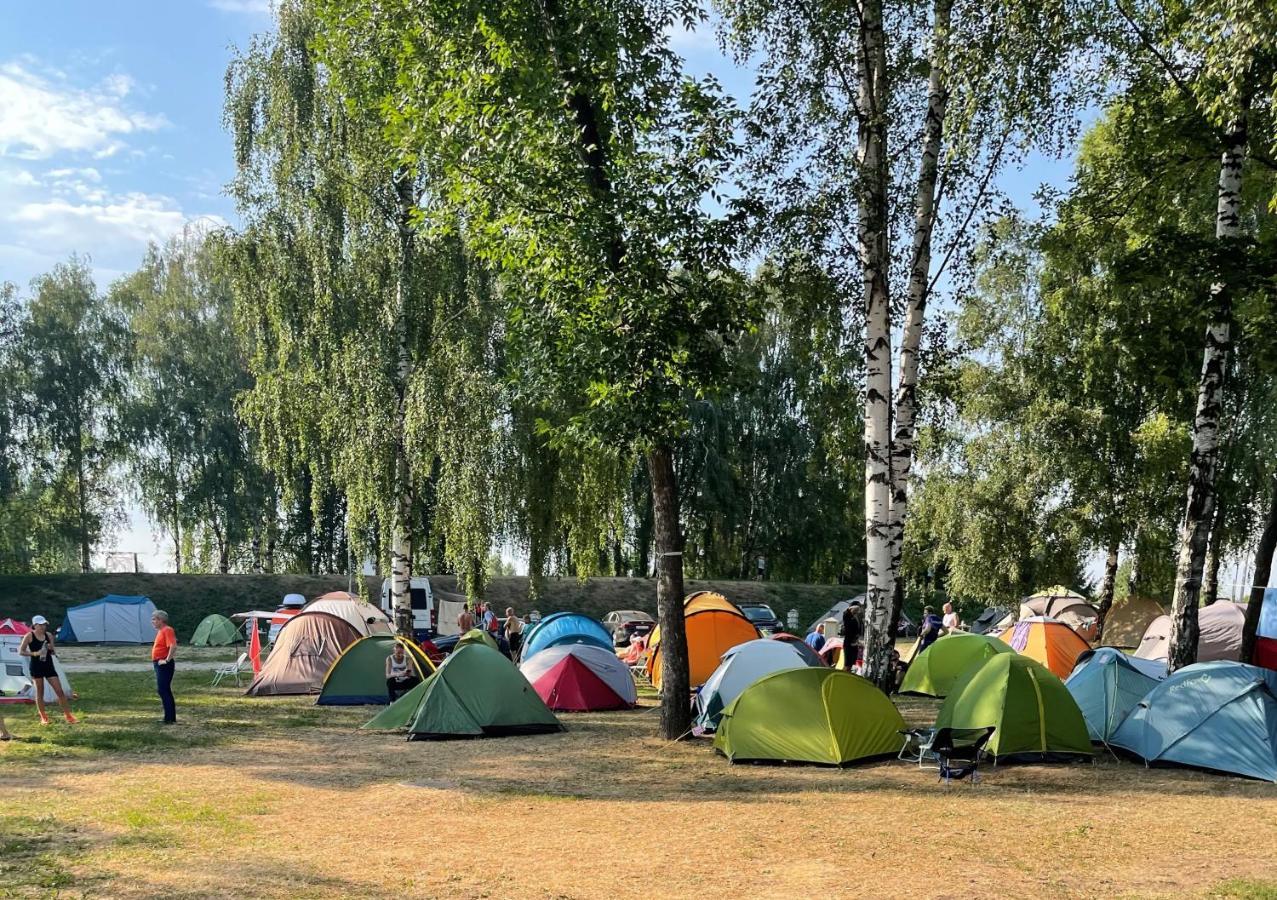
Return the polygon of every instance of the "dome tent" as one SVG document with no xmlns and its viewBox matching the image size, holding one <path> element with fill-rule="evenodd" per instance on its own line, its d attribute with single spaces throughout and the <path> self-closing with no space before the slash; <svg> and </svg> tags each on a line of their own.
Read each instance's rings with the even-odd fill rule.
<svg viewBox="0 0 1277 900">
<path fill-rule="evenodd" d="M 1060 680 L 1038 661 L 1018 654 L 996 654 L 979 667 L 967 671 L 954 685 L 941 707 L 935 724 L 935 728 L 979 729 L 993 726 L 995 730 L 986 747 L 995 758 L 1046 759 L 1092 755 L 1091 743 L 1084 718 L 1076 702 Z"/>
<path fill-rule="evenodd" d="M 1120 600 L 1115 600 L 1106 617 L 1101 637 L 1102 645 L 1121 648 L 1135 648 L 1139 646 L 1142 638 L 1150 624 L 1165 613 L 1163 607 L 1155 601 L 1147 598 L 1127 597 Z"/>
<path fill-rule="evenodd" d="M 461 644 L 431 676 L 367 723 L 364 728 L 372 730 L 395 730 L 406 727 L 409 740 L 423 740 L 547 733 L 562 730 L 562 726 L 525 679 L 505 656 L 482 643 Z"/>
<path fill-rule="evenodd" d="M 345 591 L 338 591 L 325 594 L 311 601 L 302 607 L 302 612 L 322 612 L 341 618 L 358 630 L 361 636 L 372 634 L 392 634 L 394 629 L 386 613 L 382 610 Z"/>
<path fill-rule="evenodd" d="M 723 654 L 737 645 L 760 638 L 757 629 L 746 617 L 718 609 L 705 609 L 686 616 L 685 622 L 689 665 L 689 686 L 694 689 L 705 683 L 715 670 Z M 659 689 L 662 685 L 663 665 L 660 645 L 649 642 L 650 650 L 646 669 L 654 686 Z"/>
<path fill-rule="evenodd" d="M 618 659 L 614 653 L 588 644 L 567 644 L 545 648 L 521 664 L 519 669 L 549 709 L 557 711 L 594 711 L 633 708 L 637 701 L 637 690 L 628 667 Z"/>
<path fill-rule="evenodd" d="M 1245 614 L 1245 605 L 1221 600 L 1198 610 L 1199 635 L 1197 661 L 1202 662 L 1221 660 L 1235 661 L 1239 660 Z M 1168 659 L 1171 624 L 1171 617 L 1164 614 L 1149 624 L 1134 655 L 1140 658 L 1164 661 Z"/>
<path fill-rule="evenodd" d="M 1078 657 L 1090 648 L 1086 641 L 1065 624 L 1046 617 L 1031 617 L 1020 621 L 1000 634 L 999 639 L 1010 645 L 1012 649 L 1044 665 L 1060 679 L 1066 678 L 1072 672 Z"/>
<path fill-rule="evenodd" d="M 1092 741 L 1107 743 L 1115 730 L 1145 695 L 1167 676 L 1165 663 L 1135 659 L 1111 647 L 1102 647 L 1081 655 L 1074 670 L 1065 683 L 1082 711 Z"/>
<path fill-rule="evenodd" d="M 233 622 L 220 614 L 213 614 L 204 618 L 196 628 L 190 642 L 192 646 L 226 646 L 238 643 L 240 639 L 240 632 Z"/>
<path fill-rule="evenodd" d="M 1218 660 L 1184 667 L 1153 688 L 1118 727 L 1109 744 L 1136 754 L 1150 764 L 1172 763 L 1277 782 L 1277 672 L 1230 661 Z"/>
<path fill-rule="evenodd" d="M 318 693 L 322 688 L 326 674 L 343 651 L 357 640 L 368 635 L 369 625 L 356 617 L 356 624 L 340 616 L 309 608 L 289 619 L 281 630 L 265 663 L 245 693 L 249 696 L 267 696 Z"/>
<path fill-rule="evenodd" d="M 58 643 L 120 643 L 143 644 L 153 642 L 157 632 L 150 620 L 157 607 L 146 596 L 128 596 L 111 594 L 91 602 L 68 608 L 62 625 L 55 636 Z"/>
<path fill-rule="evenodd" d="M 826 663 L 817 652 L 801 638 L 784 632 L 772 634 L 769 639 L 774 641 L 783 642 L 794 648 L 804 659 L 807 665 L 820 666 Z"/>
<path fill-rule="evenodd" d="M 1020 619 L 1026 619 L 1041 615 L 1061 622 L 1076 632 L 1086 641 L 1094 640 L 1099 611 L 1083 596 L 1060 585 L 1056 585 L 1040 591 L 1024 599 L 1020 606 Z"/>
<path fill-rule="evenodd" d="M 559 612 L 546 617 L 532 627 L 524 637 L 521 653 L 523 659 L 529 659 L 538 652 L 549 647 L 571 644 L 589 644 L 613 652 L 613 636 L 596 620 L 583 614 L 568 612 Z"/>
<path fill-rule="evenodd" d="M 750 685 L 764 676 L 787 669 L 799 667 L 822 666 L 819 662 L 813 664 L 797 649 L 797 645 L 766 639 L 757 639 L 736 646 L 724 653 L 720 664 L 698 692 L 695 699 L 695 725 L 704 733 L 716 731 L 724 710 Z"/>
<path fill-rule="evenodd" d="M 1014 652 L 1006 642 L 988 636 L 965 633 L 956 633 L 939 638 L 911 662 L 900 687 L 900 694 L 913 694 L 943 698 L 948 694 L 957 680 L 968 670 L 997 654 Z"/>
<path fill-rule="evenodd" d="M 370 635 L 356 641 L 346 648 L 334 662 L 326 674 L 316 705 L 359 705 L 386 704 L 390 702 L 385 673 L 385 662 L 397 642 L 405 647 L 405 656 L 422 680 L 434 672 L 434 666 L 417 645 L 397 635 Z"/>
<path fill-rule="evenodd" d="M 749 685 L 723 712 L 714 741 L 715 750 L 733 762 L 786 762 L 836 766 L 897 755 L 903 744 L 904 721 L 890 699 L 869 681 L 848 672 L 822 667 L 805 667 L 774 672 Z"/>
</svg>

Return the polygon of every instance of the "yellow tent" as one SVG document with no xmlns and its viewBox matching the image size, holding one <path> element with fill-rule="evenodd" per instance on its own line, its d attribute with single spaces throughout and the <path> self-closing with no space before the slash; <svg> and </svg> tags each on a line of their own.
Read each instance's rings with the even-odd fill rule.
<svg viewBox="0 0 1277 900">
<path fill-rule="evenodd" d="M 1165 612 L 1162 606 L 1154 600 L 1146 598 L 1128 597 L 1119 600 L 1115 600 L 1106 618 L 1101 638 L 1104 645 L 1121 648 L 1133 648 L 1138 647 L 1145 632 L 1150 624 Z"/>
</svg>

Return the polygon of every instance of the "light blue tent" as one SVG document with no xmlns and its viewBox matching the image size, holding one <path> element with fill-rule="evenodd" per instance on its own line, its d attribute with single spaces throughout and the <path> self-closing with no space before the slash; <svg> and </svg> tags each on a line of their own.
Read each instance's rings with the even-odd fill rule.
<svg viewBox="0 0 1277 900">
<path fill-rule="evenodd" d="M 1113 734 L 1109 743 L 1138 755 L 1148 763 L 1173 763 L 1277 782 L 1277 672 L 1231 661 L 1213 661 L 1184 667 L 1151 690 Z"/>
<path fill-rule="evenodd" d="M 91 602 L 68 608 L 63 623 L 56 636 L 58 643 L 130 643 L 141 644 L 153 641 L 157 631 L 151 623 L 151 617 L 156 608 L 149 598 L 142 596 L 125 596 L 111 594 Z"/>
<path fill-rule="evenodd" d="M 611 651 L 613 647 L 612 635 L 596 620 L 582 614 L 567 612 L 559 612 L 546 617 L 530 629 L 525 636 L 520 658 L 527 660 L 537 652 L 549 647 L 570 644 L 592 644 Z"/>
<path fill-rule="evenodd" d="M 1136 659 L 1113 648 L 1104 647 L 1081 654 L 1065 684 L 1083 713 L 1091 741 L 1107 743 L 1113 733 L 1144 696 L 1167 676 L 1166 665 L 1160 661 Z"/>
</svg>

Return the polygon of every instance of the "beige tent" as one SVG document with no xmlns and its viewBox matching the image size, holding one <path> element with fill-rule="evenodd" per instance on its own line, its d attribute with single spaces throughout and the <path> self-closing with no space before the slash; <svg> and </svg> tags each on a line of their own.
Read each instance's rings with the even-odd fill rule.
<svg viewBox="0 0 1277 900">
<path fill-rule="evenodd" d="M 1227 660 L 1234 661 L 1239 660 L 1246 605 L 1221 600 L 1211 605 L 1200 608 L 1198 612 L 1199 636 L 1197 661 Z M 1172 619 L 1165 615 L 1157 618 L 1149 625 L 1134 655 L 1143 659 L 1167 660 Z"/>
<path fill-rule="evenodd" d="M 298 613 L 282 628 L 264 665 L 247 690 L 247 696 L 264 696 L 320 693 L 327 671 L 347 647 L 367 634 L 343 617 L 311 608 Z"/>
<path fill-rule="evenodd" d="M 1139 646 L 1142 638 L 1151 623 L 1165 613 L 1164 607 L 1152 599 L 1135 597 L 1126 597 L 1113 603 L 1105 620 L 1101 644 L 1119 648 L 1134 648 Z"/>
<path fill-rule="evenodd" d="M 358 630 L 361 637 L 377 634 L 394 634 L 394 629 L 386 613 L 346 592 L 331 592 L 309 602 L 302 608 L 302 612 L 324 612 L 342 619 Z"/>
<path fill-rule="evenodd" d="M 1020 607 L 1019 619 L 1023 620 L 1037 616 L 1049 617 L 1064 623 L 1089 642 L 1094 640 L 1099 611 L 1082 596 L 1061 586 L 1055 586 L 1039 592 L 1023 600 Z"/>
</svg>

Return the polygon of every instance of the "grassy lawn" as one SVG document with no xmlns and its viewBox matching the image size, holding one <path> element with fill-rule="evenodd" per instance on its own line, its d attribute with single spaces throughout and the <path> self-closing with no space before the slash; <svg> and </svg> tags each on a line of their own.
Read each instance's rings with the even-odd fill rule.
<svg viewBox="0 0 1277 900">
<path fill-rule="evenodd" d="M 730 766 L 703 740 L 670 745 L 658 740 L 649 691 L 639 712 L 562 716 L 569 729 L 560 735 L 433 743 L 356 730 L 372 713 L 368 708 L 315 708 L 309 698 L 250 700 L 233 688 L 208 688 L 208 673 L 179 670 L 176 686 L 181 726 L 162 728 L 149 674 L 81 674 L 76 680 L 83 725 L 40 728 L 30 707 L 6 710 L 17 741 L 0 746 L 0 897 L 251 897 L 439 896 L 460 897 L 809 897 L 813 896 L 1084 897 L 1130 896 L 1277 897 L 1277 787 L 1182 770 L 1153 770 L 1103 757 L 1088 765 L 999 767 L 977 787 L 937 785 L 934 774 L 895 761 L 848 769 Z M 907 720 L 924 725 L 935 713 L 934 701 L 900 698 Z"/>
</svg>

